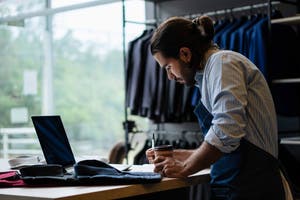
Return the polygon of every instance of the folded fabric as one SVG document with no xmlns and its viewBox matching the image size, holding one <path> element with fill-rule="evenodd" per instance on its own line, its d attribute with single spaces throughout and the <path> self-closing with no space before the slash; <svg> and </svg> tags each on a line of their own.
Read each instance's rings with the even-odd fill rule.
<svg viewBox="0 0 300 200">
<path fill-rule="evenodd" d="M 21 179 L 26 183 L 30 185 L 34 184 L 35 185 L 72 185 L 76 184 L 76 180 L 72 174 L 68 174 L 63 167 L 63 166 L 56 164 L 47 164 L 43 165 L 35 165 L 27 167 L 24 167 L 20 169 Z"/>
<path fill-rule="evenodd" d="M 121 171 L 101 161 L 97 160 L 84 160 L 79 162 L 74 165 L 74 170 L 75 176 L 78 181 L 83 184 L 99 184 L 103 185 L 112 184 L 140 184 L 153 183 L 160 182 L 162 178 L 159 173 L 149 172 L 129 172 Z"/>
<path fill-rule="evenodd" d="M 155 183 L 161 181 L 162 177 L 159 173 L 149 172 L 129 172 L 121 171 L 104 162 L 97 160 L 84 160 L 79 162 L 74 165 L 74 174 L 70 174 L 66 172 L 63 166 L 54 164 L 36 165 L 20 168 L 20 177 L 25 184 L 32 185 L 44 186 L 55 185 L 109 185 L 132 184 L 138 184 Z"/>
<path fill-rule="evenodd" d="M 11 187 L 22 186 L 26 186 L 26 185 L 23 180 L 22 180 L 17 172 L 18 171 L 7 171 L 5 172 L 0 172 L 0 187 Z"/>
</svg>

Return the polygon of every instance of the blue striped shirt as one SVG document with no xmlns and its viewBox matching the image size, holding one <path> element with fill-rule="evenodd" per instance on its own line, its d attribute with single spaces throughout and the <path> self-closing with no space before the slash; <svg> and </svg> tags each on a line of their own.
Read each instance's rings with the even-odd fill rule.
<svg viewBox="0 0 300 200">
<path fill-rule="evenodd" d="M 273 100 L 267 83 L 262 74 L 254 64 L 241 54 L 231 51 L 225 51 L 223 50 L 211 55 L 207 61 L 203 74 L 199 72 L 196 73 L 195 79 L 200 89 L 202 103 L 213 116 L 212 124 L 204 140 L 214 146 L 224 153 L 228 153 L 233 151 L 239 146 L 241 138 L 245 139 L 276 157 L 278 156 L 277 131 L 277 123 L 275 110 Z"/>
</svg>

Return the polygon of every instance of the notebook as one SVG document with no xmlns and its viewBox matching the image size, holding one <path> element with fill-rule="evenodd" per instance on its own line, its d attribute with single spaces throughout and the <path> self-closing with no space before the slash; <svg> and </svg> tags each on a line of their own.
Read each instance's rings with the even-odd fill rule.
<svg viewBox="0 0 300 200">
<path fill-rule="evenodd" d="M 60 115 L 54 115 L 52 116 L 32 116 L 31 118 L 41 147 L 47 164 L 59 164 L 63 166 L 67 171 L 71 171 L 70 170 L 76 162 L 72 149 L 70 144 L 62 121 Z M 110 164 L 120 170 L 128 170 L 130 167 L 130 165 L 116 165 Z"/>
</svg>

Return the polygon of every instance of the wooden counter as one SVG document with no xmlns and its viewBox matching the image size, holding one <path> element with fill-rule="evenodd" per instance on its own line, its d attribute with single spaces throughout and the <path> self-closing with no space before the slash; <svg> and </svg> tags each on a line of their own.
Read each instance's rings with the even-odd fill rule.
<svg viewBox="0 0 300 200">
<path fill-rule="evenodd" d="M 199 172 L 189 177 L 184 179 L 170 178 L 163 178 L 161 182 L 153 184 L 143 184 L 104 186 L 74 186 L 52 187 L 30 187 L 0 188 L 0 199 L 3 200 L 61 200 L 93 200 L 116 199 L 130 197 L 135 197 L 141 195 L 148 194 L 170 190 L 175 189 L 183 188 L 194 185 L 208 182 L 210 178 L 209 174 L 211 170 L 207 169 Z M 154 166 L 150 165 L 135 165 L 132 167 L 132 171 L 152 171 Z M 3 165 L 1 167 L 3 170 Z"/>
</svg>

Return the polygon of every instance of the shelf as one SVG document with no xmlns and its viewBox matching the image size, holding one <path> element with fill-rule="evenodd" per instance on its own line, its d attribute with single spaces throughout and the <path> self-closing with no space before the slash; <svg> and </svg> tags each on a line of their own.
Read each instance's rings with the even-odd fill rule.
<svg viewBox="0 0 300 200">
<path fill-rule="evenodd" d="M 288 78 L 286 79 L 276 79 L 272 80 L 272 83 L 276 83 L 274 84 L 281 83 L 300 83 L 300 78 Z"/>
<path fill-rule="evenodd" d="M 283 18 L 277 19 L 275 19 L 271 20 L 271 23 L 274 24 L 284 24 L 295 25 L 299 24 L 300 26 L 300 15 L 295 15 L 297 16 Z"/>
<path fill-rule="evenodd" d="M 289 138 L 283 138 L 280 140 L 280 144 L 289 144 L 296 145 L 300 145 L 300 137 L 293 137 Z"/>
</svg>

